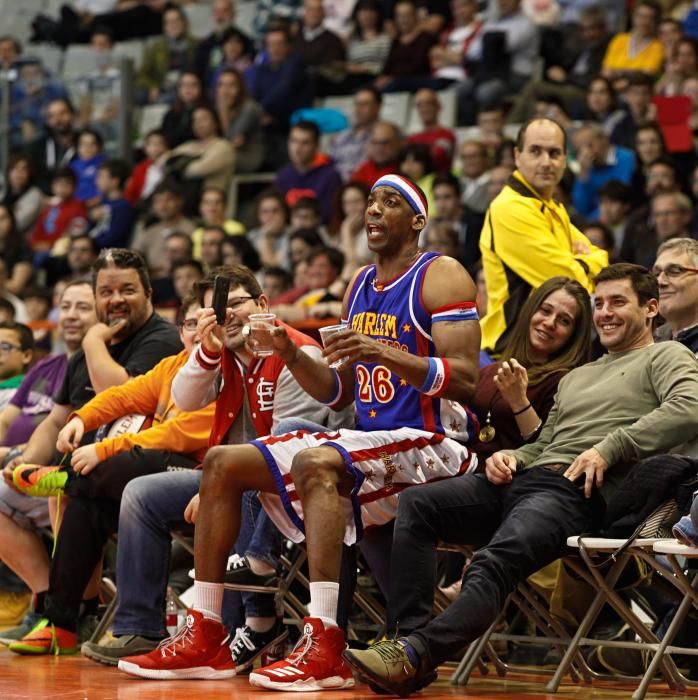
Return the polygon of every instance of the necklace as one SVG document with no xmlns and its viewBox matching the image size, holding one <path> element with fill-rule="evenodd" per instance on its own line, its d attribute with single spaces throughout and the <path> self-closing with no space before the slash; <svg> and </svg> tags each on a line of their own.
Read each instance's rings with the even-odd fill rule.
<svg viewBox="0 0 698 700">
<path fill-rule="evenodd" d="M 501 395 L 496 387 L 490 399 L 484 425 L 481 428 L 478 434 L 479 441 L 483 443 L 489 443 L 496 437 L 496 430 L 491 421 L 491 414 L 494 407 L 501 397 Z"/>
<path fill-rule="evenodd" d="M 485 420 L 485 424 L 480 430 L 478 436 L 479 441 L 483 443 L 488 443 L 492 441 L 496 435 L 496 431 L 494 427 L 491 423 L 491 412 L 489 409 Z"/>
</svg>

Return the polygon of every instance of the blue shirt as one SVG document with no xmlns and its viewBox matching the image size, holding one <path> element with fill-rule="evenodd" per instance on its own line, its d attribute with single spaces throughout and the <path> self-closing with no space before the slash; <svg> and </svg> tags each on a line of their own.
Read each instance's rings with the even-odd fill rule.
<svg viewBox="0 0 698 700">
<path fill-rule="evenodd" d="M 599 190 L 607 183 L 612 180 L 620 181 L 625 184 L 630 184 L 636 166 L 635 155 L 631 150 L 618 146 L 611 146 L 605 163 L 600 166 L 594 165 L 587 179 L 583 182 L 580 178 L 576 178 L 572 191 L 572 198 L 573 204 L 578 213 L 588 220 L 598 218 L 599 212 Z"/>
</svg>

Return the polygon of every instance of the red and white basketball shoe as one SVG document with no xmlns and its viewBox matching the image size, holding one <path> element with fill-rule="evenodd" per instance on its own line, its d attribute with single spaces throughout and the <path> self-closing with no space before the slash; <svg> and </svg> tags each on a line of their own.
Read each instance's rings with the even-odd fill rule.
<svg viewBox="0 0 698 700">
<path fill-rule="evenodd" d="M 326 629 L 320 619 L 306 617 L 302 636 L 289 656 L 282 660 L 257 670 L 250 674 L 249 680 L 252 685 L 275 690 L 300 692 L 318 690 L 350 688 L 354 686 L 354 680 L 350 668 L 340 655 L 346 646 L 344 635 L 340 629 L 333 627 Z"/>
<path fill-rule="evenodd" d="M 122 658 L 117 665 L 120 670 L 135 676 L 152 679 L 227 679 L 235 676 L 236 672 L 228 644 L 229 638 L 226 629 L 220 622 L 204 617 L 201 612 L 191 609 L 187 613 L 186 624 L 174 636 L 162 641 L 157 648 L 146 654 Z"/>
</svg>

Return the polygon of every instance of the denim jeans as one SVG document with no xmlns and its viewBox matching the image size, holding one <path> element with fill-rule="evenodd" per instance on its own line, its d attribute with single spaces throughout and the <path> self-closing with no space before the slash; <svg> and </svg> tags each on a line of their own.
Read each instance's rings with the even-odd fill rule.
<svg viewBox="0 0 698 700">
<path fill-rule="evenodd" d="M 123 492 L 120 512 L 117 554 L 117 570 L 118 602 L 113 627 L 114 635 L 139 635 L 153 637 L 166 637 L 164 611 L 171 545 L 170 530 L 184 527 L 183 512 L 190 500 L 198 491 L 202 473 L 199 469 L 140 477 L 130 482 Z"/>
<path fill-rule="evenodd" d="M 130 482 L 123 494 L 120 517 L 119 542 L 117 550 L 118 602 L 113 628 L 114 635 L 134 634 L 155 637 L 165 636 L 164 610 L 171 544 L 170 531 L 190 527 L 183 521 L 183 513 L 191 498 L 198 492 L 202 475 L 200 469 L 142 477 Z M 225 591 L 222 619 L 230 631 L 242 625 L 244 614 L 270 618 L 276 615 L 273 596 L 269 595 Z M 241 536 L 235 545 L 243 550 L 247 549 L 242 537 L 249 533 L 251 528 L 241 528 Z M 245 495 L 245 504 L 250 507 L 258 501 L 254 493 L 248 491 Z M 250 523 L 251 514 L 243 507 L 243 523 Z"/>
<path fill-rule="evenodd" d="M 482 474 L 470 474 L 408 489 L 401 494 L 393 539 L 391 584 L 388 611 L 388 634 L 405 634 L 420 656 L 422 668 L 434 668 L 457 653 L 487 630 L 500 612 L 508 595 L 518 583 L 562 554 L 568 537 L 591 529 L 602 522 L 603 502 L 596 494 L 585 500 L 582 490 L 556 472 L 535 468 L 516 474 L 510 485 L 495 486 Z M 439 541 L 480 546 L 464 576 L 461 593 L 443 613 L 431 620 L 436 573 L 436 546 Z"/>
</svg>

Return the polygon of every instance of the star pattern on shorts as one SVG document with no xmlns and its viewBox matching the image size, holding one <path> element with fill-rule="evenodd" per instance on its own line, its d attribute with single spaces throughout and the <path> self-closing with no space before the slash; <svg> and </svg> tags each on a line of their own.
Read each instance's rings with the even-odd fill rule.
<svg viewBox="0 0 698 700">
<path fill-rule="evenodd" d="M 375 471 L 371 468 L 370 468 L 364 472 L 364 477 L 370 481 L 374 480 L 373 479 L 376 475 Z"/>
<path fill-rule="evenodd" d="M 377 412 L 373 409 L 372 408 L 369 412 L 369 417 L 372 418 L 376 418 L 377 414 Z"/>
<path fill-rule="evenodd" d="M 404 379 L 400 379 L 400 386 L 407 386 L 408 384 L 408 382 Z"/>
<path fill-rule="evenodd" d="M 414 462 L 413 465 L 413 466 L 415 469 L 416 470 L 420 470 L 421 466 L 418 462 Z"/>
<path fill-rule="evenodd" d="M 433 470 L 434 468 L 435 462 L 432 458 L 428 458 L 426 461 L 426 465 L 428 469 Z"/>
<path fill-rule="evenodd" d="M 461 428 L 461 423 L 455 420 L 452 420 L 449 426 L 452 432 L 460 432 Z"/>
<path fill-rule="evenodd" d="M 403 332 L 407 333 L 411 332 L 412 328 L 411 324 L 408 323 L 404 323 L 402 327 Z"/>
<path fill-rule="evenodd" d="M 449 456 L 444 454 L 445 455 L 440 456 L 441 461 L 445 464 L 448 464 L 450 460 L 450 458 Z"/>
</svg>

